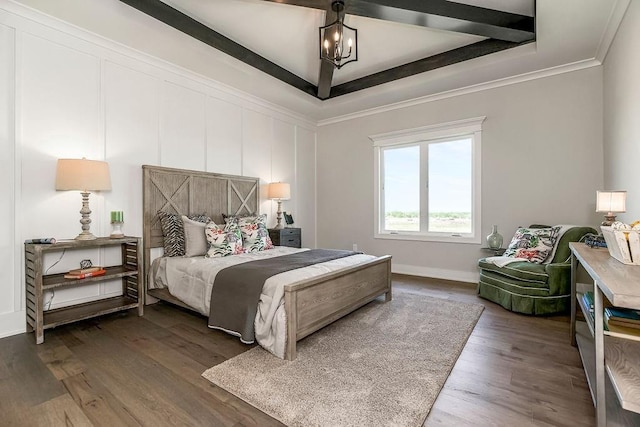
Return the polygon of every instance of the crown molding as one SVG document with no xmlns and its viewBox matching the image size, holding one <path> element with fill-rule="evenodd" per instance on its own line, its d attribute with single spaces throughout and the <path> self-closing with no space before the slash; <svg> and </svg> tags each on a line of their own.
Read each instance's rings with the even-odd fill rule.
<svg viewBox="0 0 640 427">
<path fill-rule="evenodd" d="M 602 65 L 601 61 L 591 57 L 590 59 L 548 68 L 500 79 L 434 94 L 373 108 L 318 121 L 316 126 L 320 127 L 396 110 L 402 109 L 427 103 L 454 97 L 521 83 L 529 81 L 581 70 Z"/>
<path fill-rule="evenodd" d="M 616 4 L 613 7 L 604 32 L 603 33 L 597 49 L 595 58 L 602 63 L 603 63 L 614 39 L 618 29 L 630 4 L 631 0 L 617 0 Z"/>
</svg>

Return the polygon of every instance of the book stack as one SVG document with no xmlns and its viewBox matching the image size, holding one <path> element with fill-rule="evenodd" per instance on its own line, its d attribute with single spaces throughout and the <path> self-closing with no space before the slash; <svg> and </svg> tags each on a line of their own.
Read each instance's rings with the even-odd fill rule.
<svg viewBox="0 0 640 427">
<path fill-rule="evenodd" d="M 81 279 L 103 275 L 107 272 L 103 267 L 93 266 L 95 267 L 91 267 L 83 269 L 79 269 L 71 270 L 66 274 L 64 276 L 65 279 Z"/>
<path fill-rule="evenodd" d="M 604 316 L 606 329 L 612 332 L 615 332 L 640 336 L 640 314 L 635 310 L 616 307 L 606 307 L 604 310 Z"/>
</svg>

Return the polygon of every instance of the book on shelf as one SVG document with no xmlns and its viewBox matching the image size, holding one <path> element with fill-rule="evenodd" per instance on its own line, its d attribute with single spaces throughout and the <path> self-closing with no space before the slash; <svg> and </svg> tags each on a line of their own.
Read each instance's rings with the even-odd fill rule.
<svg viewBox="0 0 640 427">
<path fill-rule="evenodd" d="M 583 302 L 586 308 L 592 313 L 594 312 L 594 304 L 593 293 L 589 291 L 582 293 Z"/>
<path fill-rule="evenodd" d="M 640 328 L 636 327 L 620 326 L 616 324 L 612 324 L 605 312 L 604 325 L 604 329 L 612 332 L 625 334 L 637 336 L 640 336 Z"/>
<path fill-rule="evenodd" d="M 81 279 L 98 276 L 106 274 L 106 270 L 101 268 L 97 270 L 84 273 L 76 274 L 65 274 L 64 277 L 66 279 Z"/>
<path fill-rule="evenodd" d="M 70 270 L 67 274 L 73 275 L 77 275 L 84 274 L 97 271 L 102 269 L 102 267 L 98 266 L 94 266 L 90 267 L 81 269 L 74 269 Z"/>
<path fill-rule="evenodd" d="M 605 310 L 605 315 L 609 322 L 614 325 L 630 327 L 635 328 L 640 328 L 640 315 L 637 311 L 630 309 L 615 307 L 606 307 Z"/>
</svg>

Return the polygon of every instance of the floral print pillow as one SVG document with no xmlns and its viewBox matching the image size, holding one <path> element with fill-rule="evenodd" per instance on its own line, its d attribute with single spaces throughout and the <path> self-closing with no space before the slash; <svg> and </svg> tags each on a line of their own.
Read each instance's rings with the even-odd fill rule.
<svg viewBox="0 0 640 427">
<path fill-rule="evenodd" d="M 510 243 L 503 256 L 509 257 L 524 258 L 533 263 L 543 263 L 552 251 L 558 238 L 561 227 L 558 226 L 549 228 L 519 228 L 515 233 Z"/>
<path fill-rule="evenodd" d="M 244 252 L 241 234 L 240 230 L 235 222 L 227 223 L 222 229 L 211 220 L 205 227 L 205 233 L 209 246 L 206 257 L 221 257 L 231 255 L 239 254 Z"/>
<path fill-rule="evenodd" d="M 273 245 L 268 233 L 266 225 L 266 214 L 261 215 L 237 218 L 237 223 L 241 233 L 244 250 L 246 252 L 255 252 L 265 250 L 272 249 Z"/>
</svg>

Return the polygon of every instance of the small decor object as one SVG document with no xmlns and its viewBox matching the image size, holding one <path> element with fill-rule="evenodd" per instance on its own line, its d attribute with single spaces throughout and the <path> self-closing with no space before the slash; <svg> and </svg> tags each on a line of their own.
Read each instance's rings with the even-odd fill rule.
<svg viewBox="0 0 640 427">
<path fill-rule="evenodd" d="M 83 269 L 87 269 L 92 267 L 92 261 L 89 259 L 85 259 L 80 261 L 80 268 Z"/>
<path fill-rule="evenodd" d="M 64 275 L 64 279 L 73 279 L 77 280 L 86 278 L 91 277 L 101 276 L 106 274 L 106 269 L 99 267 L 92 267 L 94 268 L 87 269 L 84 273 L 80 272 L 81 273 L 75 272 L 70 272 Z"/>
<path fill-rule="evenodd" d="M 91 191 L 106 191 L 111 190 L 108 162 L 89 160 L 85 158 L 80 159 L 58 159 L 57 165 L 55 186 L 56 190 L 80 190 L 82 197 L 82 207 L 80 211 L 82 217 L 80 221 L 82 225 L 82 232 L 74 239 L 79 240 L 93 240 L 97 238 L 89 231 L 91 221 L 90 217 L 91 211 L 89 207 L 89 196 Z"/>
<path fill-rule="evenodd" d="M 606 242 L 606 246 L 611 256 L 624 264 L 633 265 L 640 265 L 640 230 L 636 229 L 630 225 L 619 221 L 614 221 L 611 226 L 601 226 L 602 234 Z"/>
<path fill-rule="evenodd" d="M 27 239 L 25 240 L 25 244 L 55 244 L 57 239 L 53 238 L 36 238 L 34 239 Z"/>
<path fill-rule="evenodd" d="M 331 8 L 336 14 L 336 20 L 328 25 L 319 28 L 319 41 L 320 59 L 327 61 L 332 64 L 335 68 L 339 69 L 348 63 L 357 61 L 358 57 L 357 29 L 347 26 L 344 22 L 344 13 L 345 5 L 343 0 L 334 0 L 331 4 Z M 345 48 L 345 40 L 347 45 Z"/>
<path fill-rule="evenodd" d="M 287 183 L 277 182 L 275 183 L 270 183 L 268 189 L 268 198 L 272 200 L 276 200 L 278 204 L 277 211 L 277 225 L 273 228 L 278 229 L 284 228 L 281 223 L 282 217 L 281 204 L 282 200 L 290 200 L 290 185 Z"/>
<path fill-rule="evenodd" d="M 123 218 L 123 211 L 111 211 L 111 217 L 112 231 L 109 238 L 120 238 L 124 237 L 124 233 L 122 232 Z"/>
<path fill-rule="evenodd" d="M 615 213 L 626 212 L 626 191 L 597 191 L 596 212 L 605 212 L 605 220 L 600 224 L 603 226 L 611 226 L 616 221 L 616 217 Z"/>
<path fill-rule="evenodd" d="M 592 248 L 596 247 L 601 248 L 607 248 L 607 245 L 603 235 L 588 234 L 585 238 L 584 243 L 588 246 Z"/>
<path fill-rule="evenodd" d="M 292 215 L 286 212 L 284 212 L 284 216 L 285 222 L 287 226 L 290 226 L 294 224 L 294 221 Z"/>
<path fill-rule="evenodd" d="M 495 250 L 499 249 L 502 247 L 503 241 L 503 237 L 499 232 L 498 234 L 497 225 L 493 225 L 491 234 L 490 234 L 486 237 L 487 245 L 490 249 Z"/>
</svg>

